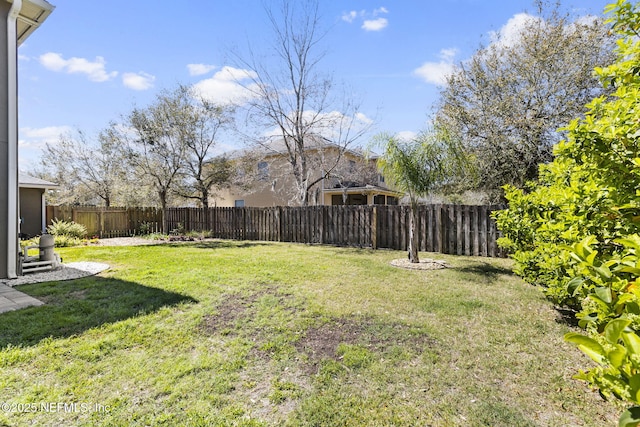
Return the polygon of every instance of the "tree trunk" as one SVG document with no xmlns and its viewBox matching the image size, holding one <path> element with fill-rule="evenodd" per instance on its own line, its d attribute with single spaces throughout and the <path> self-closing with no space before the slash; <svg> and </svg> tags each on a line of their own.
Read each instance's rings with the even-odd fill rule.
<svg viewBox="0 0 640 427">
<path fill-rule="evenodd" d="M 208 191 L 204 190 L 202 192 L 202 204 L 204 211 L 204 219 L 203 232 L 206 231 L 211 230 L 212 228 L 210 224 L 209 217 L 209 195 Z"/>
<path fill-rule="evenodd" d="M 166 217 L 167 197 L 167 192 L 165 191 L 159 191 L 158 193 L 161 204 L 162 214 L 162 233 L 165 235 L 169 234 L 168 233 L 168 225 Z"/>
<path fill-rule="evenodd" d="M 408 253 L 408 258 L 411 263 L 419 263 L 418 248 L 418 204 L 412 200 L 410 204 L 409 234 Z"/>
</svg>

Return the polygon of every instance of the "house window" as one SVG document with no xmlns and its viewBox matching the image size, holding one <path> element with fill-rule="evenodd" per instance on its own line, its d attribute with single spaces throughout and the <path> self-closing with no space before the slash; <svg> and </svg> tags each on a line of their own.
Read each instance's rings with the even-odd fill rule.
<svg viewBox="0 0 640 427">
<path fill-rule="evenodd" d="M 399 201 L 397 197 L 389 196 L 387 196 L 387 205 L 398 205 L 398 201 Z"/>
<path fill-rule="evenodd" d="M 351 194 L 348 196 L 347 203 L 349 205 L 367 205 L 367 196 L 362 194 Z"/>
<path fill-rule="evenodd" d="M 380 183 L 384 183 L 385 181 L 385 179 L 383 175 L 378 175 L 378 179 Z"/>
<path fill-rule="evenodd" d="M 243 200 L 235 200 L 234 205 L 236 208 L 240 208 L 245 207 L 245 201 Z"/>
<path fill-rule="evenodd" d="M 356 168 L 356 162 L 353 160 L 349 160 L 349 173 L 354 173 Z"/>
<path fill-rule="evenodd" d="M 385 195 L 375 195 L 373 200 L 373 204 L 378 205 L 385 205 Z"/>
<path fill-rule="evenodd" d="M 262 181 L 264 181 L 268 178 L 269 172 L 269 166 L 267 162 L 266 161 L 262 161 L 258 163 L 258 179 Z"/>
<path fill-rule="evenodd" d="M 367 196 L 362 194 L 350 194 L 346 196 L 346 201 L 344 200 L 343 195 L 332 195 L 332 205 L 336 206 L 337 205 L 367 205 Z"/>
</svg>

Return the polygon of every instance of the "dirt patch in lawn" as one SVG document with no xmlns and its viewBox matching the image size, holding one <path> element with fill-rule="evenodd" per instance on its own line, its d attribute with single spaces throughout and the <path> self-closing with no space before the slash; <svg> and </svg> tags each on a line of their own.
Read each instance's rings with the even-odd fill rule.
<svg viewBox="0 0 640 427">
<path fill-rule="evenodd" d="M 244 320 L 250 318 L 253 314 L 252 309 L 255 305 L 257 301 L 266 296 L 274 296 L 279 300 L 279 304 L 284 305 L 286 300 L 291 298 L 291 296 L 280 292 L 277 287 L 270 285 L 264 285 L 254 293 L 248 295 L 236 294 L 231 294 L 225 297 L 216 309 L 216 313 L 205 316 L 200 326 L 203 331 L 208 334 L 222 333 L 226 335 L 231 334 L 235 328 L 238 321 Z"/>
<path fill-rule="evenodd" d="M 407 350 L 419 352 L 426 346 L 432 347 L 436 342 L 424 331 L 406 324 L 381 322 L 370 317 L 356 316 L 352 317 L 336 318 L 319 326 L 309 328 L 301 339 L 294 344 L 298 351 L 307 355 L 314 368 L 322 359 L 338 359 L 337 351 L 339 344 L 360 345 L 372 351 L 383 352 L 394 346 L 401 346 Z"/>
</svg>

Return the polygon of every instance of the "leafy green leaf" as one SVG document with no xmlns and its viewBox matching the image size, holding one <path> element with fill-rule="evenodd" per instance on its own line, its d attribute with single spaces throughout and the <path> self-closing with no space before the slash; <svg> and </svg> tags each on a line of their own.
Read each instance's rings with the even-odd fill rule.
<svg viewBox="0 0 640 427">
<path fill-rule="evenodd" d="M 627 352 L 624 346 L 617 344 L 614 350 L 608 352 L 607 357 L 608 360 L 611 365 L 612 366 L 618 369 L 621 367 L 625 360 L 627 355 Z"/>
<path fill-rule="evenodd" d="M 608 267 L 604 266 L 594 267 L 595 270 L 598 274 L 603 280 L 608 281 L 612 276 L 611 272 Z"/>
<path fill-rule="evenodd" d="M 607 304 L 611 304 L 612 300 L 611 289 L 607 287 L 599 287 L 594 290 L 594 291 L 597 297 L 601 300 Z"/>
<path fill-rule="evenodd" d="M 640 403 L 640 374 L 636 374 L 632 376 L 629 379 L 628 383 L 631 390 L 632 399 L 637 403 Z"/>
<path fill-rule="evenodd" d="M 626 347 L 628 352 L 633 355 L 640 355 L 640 337 L 634 332 L 628 332 L 624 331 L 621 335 Z"/>
<path fill-rule="evenodd" d="M 581 350 L 593 360 L 598 363 L 602 364 L 606 364 L 606 358 L 607 354 L 603 348 L 598 342 L 591 338 L 581 334 L 577 333 L 568 333 L 563 337 L 567 341 L 576 344 Z"/>
<path fill-rule="evenodd" d="M 636 406 L 628 409 L 622 413 L 619 419 L 619 427 L 637 427 L 640 423 L 640 407 Z"/>
<path fill-rule="evenodd" d="M 574 296 L 580 291 L 581 287 L 584 282 L 585 281 L 583 277 L 575 277 L 571 279 L 567 285 L 568 290 L 570 294 Z"/>
<path fill-rule="evenodd" d="M 625 319 L 616 319 L 609 322 L 605 328 L 604 332 L 606 340 L 613 344 L 617 344 L 620 337 L 625 328 L 631 324 L 631 320 Z"/>
</svg>

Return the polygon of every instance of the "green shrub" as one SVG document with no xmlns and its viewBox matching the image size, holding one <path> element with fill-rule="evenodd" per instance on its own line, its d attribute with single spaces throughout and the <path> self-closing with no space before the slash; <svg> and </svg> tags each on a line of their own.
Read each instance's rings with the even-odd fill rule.
<svg viewBox="0 0 640 427">
<path fill-rule="evenodd" d="M 147 235 L 151 234 L 151 223 L 147 222 L 143 222 L 140 224 L 139 231 L 140 235 L 146 236 Z"/>
<path fill-rule="evenodd" d="M 620 0 L 606 8 L 613 16 L 614 29 L 619 35 L 617 62 L 608 67 L 596 70 L 604 86 L 612 89 L 613 94 L 593 99 L 584 118 L 575 120 L 566 128 L 568 137 L 554 148 L 555 161 L 540 168 L 540 182 L 524 190 L 506 188 L 509 209 L 494 214 L 504 236 L 499 243 L 511 251 L 517 264 L 516 272 L 530 283 L 542 286 L 547 297 L 557 304 L 568 306 L 577 310 L 577 319 L 588 335 L 573 333 L 565 335 L 566 340 L 575 344 L 599 365 L 575 376 L 598 388 L 603 396 L 636 404 L 620 417 L 620 426 L 636 426 L 640 424 L 640 292 L 640 190 L 640 64 L 640 3 L 632 5 L 626 0 Z"/>
<path fill-rule="evenodd" d="M 57 237 L 62 236 L 69 238 L 82 239 L 87 236 L 87 230 L 85 226 L 77 223 L 73 221 L 66 221 L 62 220 L 54 219 L 51 225 L 47 227 L 47 231 L 52 235 Z"/>
<path fill-rule="evenodd" d="M 78 246 L 83 244 L 83 240 L 75 237 L 64 235 L 58 235 L 54 236 L 54 243 L 55 247 L 67 247 Z"/>
</svg>

